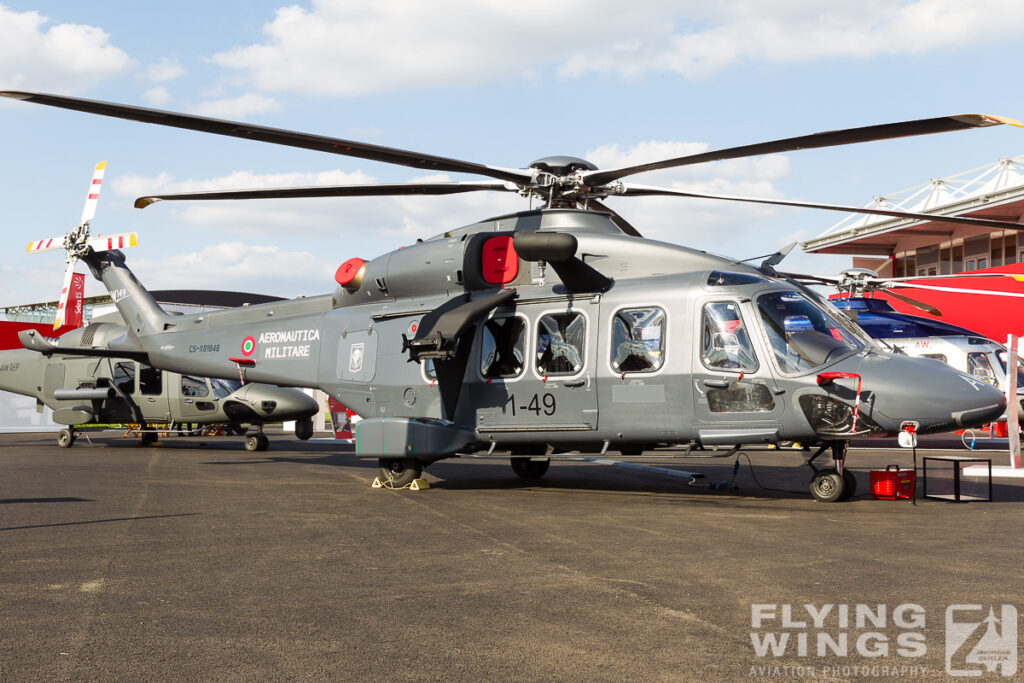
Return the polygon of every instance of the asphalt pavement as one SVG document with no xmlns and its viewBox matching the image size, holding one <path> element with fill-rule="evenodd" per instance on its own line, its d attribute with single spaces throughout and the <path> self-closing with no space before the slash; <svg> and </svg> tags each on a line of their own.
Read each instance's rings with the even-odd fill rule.
<svg viewBox="0 0 1024 683">
<path fill-rule="evenodd" d="M 269 452 L 245 453 L 238 438 L 171 438 L 147 449 L 108 431 L 60 450 L 51 434 L 0 435 L 0 680 L 611 680 L 947 680 L 947 647 L 953 671 L 979 669 L 970 659 L 989 609 L 1003 617 L 1004 646 L 1012 643 L 1006 605 L 1024 607 L 1020 576 L 1024 551 L 1024 480 L 995 482 L 993 502 L 881 501 L 868 496 L 868 470 L 910 463 L 910 453 L 896 449 L 856 449 L 848 461 L 860 484 L 857 496 L 847 503 L 815 503 L 806 490 L 810 472 L 799 452 L 751 451 L 740 459 L 739 490 L 704 488 L 731 478 L 734 459 L 644 458 L 645 465 L 706 473 L 704 482 L 593 463 L 555 461 L 542 481 L 518 480 L 506 460 L 457 458 L 426 469 L 427 491 L 374 490 L 375 463 L 355 459 L 343 444 L 274 436 Z M 764 645 L 790 634 L 777 655 Z M 974 451 L 1003 465 L 1006 454 Z M 951 439 L 949 453 L 969 454 Z"/>
</svg>

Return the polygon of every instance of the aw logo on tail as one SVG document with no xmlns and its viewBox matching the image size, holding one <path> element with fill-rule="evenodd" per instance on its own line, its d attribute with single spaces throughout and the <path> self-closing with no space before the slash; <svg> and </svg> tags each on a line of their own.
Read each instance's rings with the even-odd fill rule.
<svg viewBox="0 0 1024 683">
<path fill-rule="evenodd" d="M 1003 604 L 997 617 L 995 607 L 989 607 L 986 617 L 983 605 L 973 604 L 950 605 L 946 611 L 946 672 L 953 676 L 981 676 L 985 672 L 998 672 L 1005 677 L 1014 676 L 1017 670 L 1018 634 L 1018 613 L 1013 605 Z"/>
</svg>

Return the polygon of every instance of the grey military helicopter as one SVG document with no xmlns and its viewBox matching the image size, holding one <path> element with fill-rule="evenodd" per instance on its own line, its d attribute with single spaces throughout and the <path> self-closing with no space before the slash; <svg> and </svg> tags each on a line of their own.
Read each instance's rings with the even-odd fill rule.
<svg viewBox="0 0 1024 683">
<path fill-rule="evenodd" d="M 209 378 L 163 371 L 149 364 L 146 352 L 111 351 L 107 342 L 125 337 L 127 329 L 119 311 L 92 320 L 88 326 L 68 332 L 53 342 L 45 354 L 22 349 L 0 351 L 0 390 L 33 397 L 40 408 L 45 405 L 53 410 L 53 421 L 67 426 L 58 432 L 57 443 L 62 447 L 72 447 L 77 437 L 76 426 L 102 424 L 136 424 L 142 446 L 154 443 L 161 432 L 190 431 L 213 425 L 230 427 L 236 434 L 244 434 L 243 425 L 255 425 L 256 433 L 245 435 L 244 446 L 249 451 L 265 451 L 270 443 L 263 430 L 266 423 L 294 420 L 296 437 L 307 440 L 313 433 L 312 417 L 320 408 L 313 398 L 298 390 L 228 379 Z M 101 161 L 95 168 L 79 225 L 65 239 L 30 242 L 27 251 L 32 254 L 67 247 L 68 263 L 53 329 L 64 324 L 71 279 L 78 256 L 95 248 L 136 246 L 138 237 L 133 233 L 90 237 L 90 222 L 95 214 L 106 163 Z M 160 428 L 155 425 L 176 423 L 190 427 Z M 65 347 L 77 349 L 74 354 L 61 351 Z"/>
<path fill-rule="evenodd" d="M 160 201 L 340 196 L 439 195 L 476 191 L 510 191 L 545 200 L 542 208 L 491 218 L 445 232 L 367 261 L 351 258 L 338 268 L 333 294 L 175 318 L 162 310 L 127 267 L 118 249 L 86 249 L 81 258 L 108 290 L 131 328 L 109 348 L 145 354 L 155 368 L 214 377 L 243 376 L 253 381 L 320 388 L 357 413 L 356 455 L 378 459 L 382 477 L 394 486 L 408 485 L 431 463 L 462 454 L 511 452 L 514 472 L 526 478 L 542 477 L 556 454 L 571 450 L 632 455 L 669 445 L 736 446 L 796 441 L 815 444 L 810 494 L 824 502 L 850 497 L 856 480 L 843 468 L 850 438 L 894 434 L 911 424 L 922 434 L 984 424 L 1005 411 L 1006 399 L 992 386 L 932 361 L 888 354 L 816 292 L 775 270 L 785 253 L 770 254 L 758 266 L 647 238 L 601 201 L 609 196 L 680 196 L 918 217 L 906 212 L 697 193 L 622 183 L 622 178 L 645 171 L 748 156 L 980 127 L 1016 121 L 979 115 L 952 116 L 820 133 L 609 170 L 569 156 L 546 157 L 523 169 L 504 168 L 329 137 L 57 95 L 7 91 L 0 95 L 79 111 L 439 171 L 478 174 L 491 180 L 225 191 L 140 197 L 138 208 Z M 1018 230 L 1022 224 L 949 215 L 947 222 Z M 53 350 L 39 335 L 22 334 L 22 344 L 41 353 Z M 816 468 L 814 459 L 830 449 L 836 467 Z"/>
<path fill-rule="evenodd" d="M 126 327 L 117 312 L 93 320 L 89 326 L 66 333 L 44 354 L 22 349 L 0 351 L 0 390 L 33 397 L 39 406 L 52 408 L 54 421 L 66 426 L 58 432 L 57 443 L 62 447 L 72 447 L 82 425 L 113 424 L 135 424 L 142 446 L 157 442 L 160 433 L 194 433 L 204 426 L 225 426 L 238 435 L 244 434 L 243 425 L 255 425 L 256 432 L 245 435 L 243 442 L 247 451 L 265 451 L 270 444 L 263 427 L 268 423 L 296 420 L 296 437 L 307 440 L 313 433 L 312 416 L 318 412 L 318 403 L 300 390 L 255 383 L 242 384 L 237 380 L 209 378 L 163 371 L 149 364 L 145 353 L 108 351 L 107 341 L 124 337 Z M 64 345 L 77 349 L 75 353 L 62 353 Z M 80 349 L 89 349 L 92 353 L 86 358 Z"/>
</svg>

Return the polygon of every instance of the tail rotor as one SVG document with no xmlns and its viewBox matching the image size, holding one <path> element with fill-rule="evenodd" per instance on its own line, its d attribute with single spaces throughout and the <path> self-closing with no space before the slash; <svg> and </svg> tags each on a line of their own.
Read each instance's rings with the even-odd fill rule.
<svg viewBox="0 0 1024 683">
<path fill-rule="evenodd" d="M 79 225 L 63 236 L 30 242 L 26 252 L 31 254 L 61 249 L 65 250 L 67 264 L 53 328 L 55 331 L 66 322 L 66 312 L 74 271 L 79 259 L 91 252 L 97 252 L 136 246 L 138 242 L 137 234 L 133 232 L 104 236 L 90 237 L 90 224 L 95 215 L 106 166 L 106 161 L 102 161 L 95 166 Z"/>
</svg>

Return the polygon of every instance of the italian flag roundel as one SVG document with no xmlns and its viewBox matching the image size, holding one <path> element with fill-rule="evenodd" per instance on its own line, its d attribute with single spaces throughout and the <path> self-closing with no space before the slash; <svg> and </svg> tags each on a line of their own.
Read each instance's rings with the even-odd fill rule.
<svg viewBox="0 0 1024 683">
<path fill-rule="evenodd" d="M 247 357 L 251 355 L 255 348 L 255 339 L 251 336 L 247 336 L 242 342 L 241 347 L 241 351 L 243 355 Z"/>
</svg>

